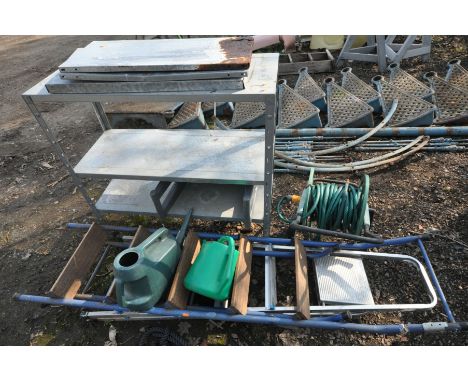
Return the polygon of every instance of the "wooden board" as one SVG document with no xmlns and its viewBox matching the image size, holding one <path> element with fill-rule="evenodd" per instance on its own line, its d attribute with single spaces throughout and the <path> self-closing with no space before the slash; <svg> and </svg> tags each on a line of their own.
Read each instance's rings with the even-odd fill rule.
<svg viewBox="0 0 468 382">
<path fill-rule="evenodd" d="M 83 48 L 78 48 L 59 68 L 61 72 L 147 72 L 165 72 L 221 70 L 243 70 L 249 67 L 252 55 L 253 37 L 219 37 L 217 38 L 171 39 L 94 41 Z"/>
<path fill-rule="evenodd" d="M 134 247 L 138 245 L 142 242 L 148 237 L 149 237 L 150 233 L 146 228 L 140 225 L 135 233 L 135 234 L 131 242 L 129 247 Z M 106 297 L 110 297 L 115 300 L 115 280 L 114 278 L 106 294 Z"/>
<path fill-rule="evenodd" d="M 190 231 L 185 239 L 182 253 L 173 281 L 166 304 L 167 308 L 180 309 L 185 309 L 186 307 L 190 292 L 184 287 L 183 283 L 189 269 L 195 260 L 199 253 L 201 248 L 201 243 L 196 232 Z"/>
<path fill-rule="evenodd" d="M 233 284 L 230 309 L 233 313 L 245 315 L 247 313 L 248 299 L 250 283 L 251 270 L 252 252 L 252 245 L 245 237 L 241 237 L 239 245 L 239 254 Z"/>
<path fill-rule="evenodd" d="M 75 297 L 101 251 L 106 241 L 107 236 L 103 229 L 95 223 L 93 223 L 72 255 L 64 268 L 50 290 L 49 294 L 56 297 L 71 299 Z"/>
<path fill-rule="evenodd" d="M 299 69 L 307 66 L 309 74 L 326 72 L 334 72 L 334 59 L 330 52 L 327 50 L 324 52 L 317 52 L 284 54 L 280 55 L 279 72 L 280 75 L 298 74 Z"/>
<path fill-rule="evenodd" d="M 296 317 L 300 319 L 310 319 L 310 302 L 308 281 L 307 260 L 305 249 L 300 240 L 295 236 L 295 263 L 296 285 Z"/>
</svg>

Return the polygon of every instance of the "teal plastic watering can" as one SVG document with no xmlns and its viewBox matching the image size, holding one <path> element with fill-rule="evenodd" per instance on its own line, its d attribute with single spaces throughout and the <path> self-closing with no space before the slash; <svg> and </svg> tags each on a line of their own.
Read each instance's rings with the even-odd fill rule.
<svg viewBox="0 0 468 382">
<path fill-rule="evenodd" d="M 203 241 L 201 249 L 194 263 L 189 270 L 184 281 L 184 286 L 189 290 L 198 294 L 217 300 L 224 300 L 228 298 L 232 284 L 239 253 L 235 248 L 235 243 L 233 238 L 229 236 L 224 236 L 215 241 Z"/>
</svg>

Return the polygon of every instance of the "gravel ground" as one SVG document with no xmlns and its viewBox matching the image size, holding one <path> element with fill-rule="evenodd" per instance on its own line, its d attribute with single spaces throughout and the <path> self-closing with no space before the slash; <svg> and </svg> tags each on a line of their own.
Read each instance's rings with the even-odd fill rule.
<svg viewBox="0 0 468 382">
<path fill-rule="evenodd" d="M 86 345 L 103 345 L 108 339 L 110 329 L 117 329 L 117 344 L 122 345 L 137 344 L 142 331 L 151 326 L 162 326 L 170 328 L 182 335 L 192 344 L 211 345 L 468 345 L 466 333 L 420 336 L 406 335 L 388 336 L 263 327 L 205 321 L 175 322 L 141 322 L 109 324 L 81 319 L 77 310 L 13 302 L 10 297 L 16 292 L 46 293 L 80 240 L 82 234 L 62 229 L 68 221 L 93 222 L 89 209 L 73 185 L 61 163 L 41 136 L 33 119 L 20 97 L 21 93 L 50 73 L 76 49 L 93 40 L 110 38 L 101 36 L 19 37 L 0 37 L 0 63 L 4 69 L 0 75 L 0 93 L 3 101 L 0 106 L 0 187 L 2 194 L 0 201 L 0 258 L 2 262 L 0 292 L 0 344 L 7 345 Z M 435 228 L 448 238 L 465 241 L 468 233 L 467 196 L 468 153 L 419 153 L 393 166 L 372 171 L 370 205 L 377 210 L 373 227 L 374 232 L 386 237 L 402 236 Z M 468 250 L 445 237 L 435 237 L 426 244 L 435 269 L 456 318 L 463 321 L 468 318 L 467 300 L 468 284 L 466 275 Z M 101 133 L 90 105 L 45 104 L 40 106 L 72 161 L 74 165 Z M 366 262 L 366 269 L 375 299 L 378 303 L 421 301 L 421 290 L 411 269 L 401 265 Z M 430 69 L 444 74 L 446 60 L 460 57 L 464 66 L 468 67 L 467 37 L 452 36 L 448 37 L 434 36 L 432 59 L 425 64 L 418 59 L 406 60 L 401 67 L 417 77 Z M 445 320 L 439 304 L 433 311 L 420 313 L 375 314 L 362 317 L 363 323 L 417 322 Z M 294 265 L 291 261 L 278 260 L 278 298 L 281 305 L 294 303 Z M 284 194 L 300 193 L 306 182 L 307 176 L 283 174 L 275 176 L 274 203 Z M 262 305 L 263 287 L 263 265 L 260 259 L 253 259 L 251 301 Z M 175 219 L 159 220 L 110 216 L 110 223 L 176 227 L 180 222 Z M 236 224 L 193 221 L 191 226 L 200 231 L 233 233 L 243 228 Z M 367 81 L 378 72 L 374 65 L 357 63 L 352 65 L 354 73 Z M 287 227 L 273 214 L 272 236 L 284 237 L 290 234 Z M 98 196 L 103 184 L 92 182 L 87 184 L 93 197 Z M 397 250 L 420 258 L 415 247 L 404 247 Z M 101 284 L 109 277 L 109 268 L 97 277 Z M 330 73 L 314 76 L 321 82 Z M 261 227 L 255 225 L 253 233 L 261 233 Z M 361 157 L 356 153 L 350 152 L 352 158 Z M 360 174 L 352 174 L 350 179 L 356 179 Z M 288 77 L 291 84 L 295 78 Z"/>
</svg>

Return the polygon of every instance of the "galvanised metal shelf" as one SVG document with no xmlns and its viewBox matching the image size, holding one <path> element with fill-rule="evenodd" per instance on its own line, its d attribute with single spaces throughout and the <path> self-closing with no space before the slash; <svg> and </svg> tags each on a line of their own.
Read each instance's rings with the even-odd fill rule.
<svg viewBox="0 0 468 382">
<path fill-rule="evenodd" d="M 72 179 L 98 219 L 104 212 L 143 213 L 154 213 L 148 203 L 151 197 L 142 194 L 144 188 L 138 187 L 127 194 L 121 194 L 120 200 L 126 203 L 111 203 L 108 197 L 120 189 L 132 189 L 131 182 L 166 181 L 188 182 L 169 212 L 167 216 L 180 216 L 185 208 L 195 207 L 195 216 L 216 220 L 243 220 L 240 211 L 246 211 L 246 200 L 251 203 L 250 220 L 263 223 L 263 233 L 268 236 L 270 229 L 273 171 L 273 160 L 276 113 L 276 89 L 279 55 L 275 53 L 265 54 L 253 54 L 247 76 L 244 80 L 244 90 L 125 93 L 90 93 L 50 94 L 44 85 L 59 72 L 53 73 L 24 93 L 23 97 L 45 135 L 66 167 Z M 105 102 L 265 102 L 265 129 L 252 132 L 241 130 L 222 131 L 204 130 L 191 131 L 179 129 L 171 131 L 164 130 L 152 131 L 133 130 L 131 135 L 125 130 L 112 130 L 102 105 Z M 92 104 L 104 133 L 82 159 L 75 168 L 70 164 L 61 146 L 36 105 L 42 102 L 88 102 Z M 83 176 L 107 178 L 112 181 L 95 205 L 82 181 Z M 209 188 L 222 194 L 213 205 L 199 203 L 202 191 Z M 266 265 L 270 274 L 274 274 L 274 263 L 266 258 Z M 190 146 L 190 140 L 197 135 L 197 143 Z M 245 192 L 246 187 L 250 187 L 250 199 Z M 155 139 L 158 134 L 166 136 L 161 140 Z M 182 206 L 182 202 L 199 204 Z M 199 192 L 190 196 L 196 186 Z M 174 153 L 165 148 L 169 143 Z M 136 200 L 134 204 L 127 201 Z"/>
<path fill-rule="evenodd" d="M 265 136 L 263 131 L 236 130 L 180 129 L 113 129 L 105 131 L 88 152 L 74 168 L 75 173 L 83 177 L 153 180 L 161 180 L 173 182 L 213 183 L 251 185 L 264 183 Z"/>
<path fill-rule="evenodd" d="M 188 183 L 169 210 L 167 216 L 184 217 L 192 206 L 193 210 L 192 218 L 200 219 L 232 221 L 241 221 L 245 219 L 245 186 L 226 184 L 204 184 Z M 95 207 L 100 211 L 110 213 L 117 213 L 151 215 L 158 216 L 155 206 L 150 196 L 150 192 L 156 188 L 158 181 L 112 179 L 109 184 L 97 202 Z M 264 186 L 254 186 L 248 206 L 251 222 L 263 223 L 264 207 Z"/>
</svg>

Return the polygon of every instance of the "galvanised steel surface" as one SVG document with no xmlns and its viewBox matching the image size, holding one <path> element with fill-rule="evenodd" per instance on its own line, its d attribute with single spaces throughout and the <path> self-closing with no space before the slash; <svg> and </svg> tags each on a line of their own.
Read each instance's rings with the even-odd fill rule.
<svg viewBox="0 0 468 382">
<path fill-rule="evenodd" d="M 264 183 L 265 133 L 258 130 L 246 130 L 174 129 L 112 129 L 103 133 L 100 137 L 74 168 L 75 173 L 82 177 L 114 179 L 155 180 L 175 182 L 210 183 L 251 185 Z"/>
<path fill-rule="evenodd" d="M 414 126 L 429 126 L 433 123 L 435 109 L 434 105 L 420 98 L 407 93 L 390 83 L 384 80 L 383 76 L 377 75 L 372 80 L 380 94 L 380 100 L 384 116 L 388 113 L 394 100 L 398 100 L 398 106 L 389 123 L 389 126 L 403 126 L 407 125 Z"/>
<path fill-rule="evenodd" d="M 286 80 L 280 80 L 278 86 L 278 129 L 293 128 L 305 128 L 320 127 L 322 126 L 319 114 L 321 110 L 308 100 L 296 92 L 286 84 Z"/>
<path fill-rule="evenodd" d="M 381 109 L 378 92 L 371 86 L 367 84 L 352 73 L 352 67 L 346 67 L 341 70 L 342 79 L 341 84 L 343 88 L 371 106 L 374 110 L 374 112 L 378 112 L 382 110 Z"/>
<path fill-rule="evenodd" d="M 445 80 L 450 84 L 463 89 L 464 90 L 468 91 L 468 71 L 460 65 L 462 61 L 455 59 L 448 62 L 448 68 Z"/>
<path fill-rule="evenodd" d="M 59 68 L 61 72 L 99 72 L 184 71 L 233 70 L 240 70 L 248 68 L 251 60 L 253 44 L 253 37 L 223 37 L 221 38 L 169 39 L 141 40 L 101 41 L 94 41 L 85 47 L 77 49 Z"/>
<path fill-rule="evenodd" d="M 35 102 L 85 102 L 92 103 L 96 106 L 101 103 L 108 102 L 122 103 L 127 102 L 225 102 L 263 102 L 266 108 L 265 121 L 265 149 L 263 188 L 264 195 L 263 199 L 264 207 L 263 224 L 264 234 L 268 234 L 270 229 L 273 168 L 273 156 L 276 104 L 276 84 L 278 69 L 278 54 L 254 54 L 252 58 L 247 76 L 244 80 L 244 89 L 238 91 L 222 90 L 215 92 L 190 92 L 138 93 L 116 93 L 96 94 L 92 93 L 78 94 L 52 94 L 47 91 L 45 84 L 53 75 L 49 76 L 24 93 L 23 97 L 36 118 L 44 134 L 52 145 L 69 172 L 72 179 L 96 216 L 100 218 L 100 213 L 89 196 L 81 180 L 70 166 L 61 146 L 35 105 Z M 105 119 L 99 118 L 103 130 L 107 130 L 110 126 L 105 123 Z M 220 216 L 206 216 L 211 219 L 216 220 Z M 132 205 L 127 205 L 129 210 Z"/>
<path fill-rule="evenodd" d="M 233 70 L 225 71 L 219 70 L 217 71 L 199 71 L 177 72 L 132 72 L 96 73 L 74 72 L 60 72 L 60 78 L 66 80 L 116 82 L 128 82 L 177 81 L 200 80 L 225 79 L 247 77 L 247 70 Z"/>
<path fill-rule="evenodd" d="M 411 75 L 405 71 L 400 68 L 399 64 L 393 63 L 388 66 L 387 70 L 389 71 L 390 75 L 389 83 L 390 83 L 398 88 L 403 91 L 414 96 L 421 98 L 428 101 L 431 101 L 434 91 L 429 87 L 428 87 Z"/>
<path fill-rule="evenodd" d="M 359 98 L 335 83 L 334 78 L 328 77 L 325 81 L 327 93 L 327 101 L 328 119 L 327 128 L 342 128 L 361 127 L 365 126 L 372 127 L 374 126 L 372 116 L 373 108 Z"/>
<path fill-rule="evenodd" d="M 94 93 L 98 94 L 113 93 L 130 93 L 165 92 L 209 91 L 228 90 L 239 90 L 243 89 L 243 78 L 218 79 L 200 80 L 171 81 L 121 82 L 113 82 L 81 81 L 61 79 L 57 70 L 55 75 L 46 83 L 46 87 L 49 92 L 55 94 Z"/>
<path fill-rule="evenodd" d="M 435 92 L 433 97 L 436 105 L 436 117 L 434 122 L 437 124 L 452 123 L 468 123 L 468 91 L 466 91 L 461 88 L 455 87 L 448 82 L 441 78 L 439 78 L 435 72 L 429 72 L 424 74 L 424 78 L 428 81 Z"/>
<path fill-rule="evenodd" d="M 295 85 L 294 89 L 297 93 L 305 98 L 312 103 L 322 111 L 326 111 L 326 94 L 322 89 L 313 79 L 309 74 L 307 67 L 299 69 L 299 75 Z"/>
</svg>

